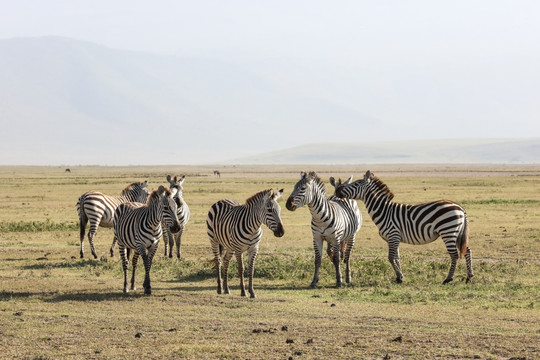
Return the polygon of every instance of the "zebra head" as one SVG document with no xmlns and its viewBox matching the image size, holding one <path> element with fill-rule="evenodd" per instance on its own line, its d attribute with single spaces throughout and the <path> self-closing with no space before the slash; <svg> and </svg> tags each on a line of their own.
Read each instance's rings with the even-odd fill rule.
<svg viewBox="0 0 540 360">
<path fill-rule="evenodd" d="M 289 197 L 286 203 L 286 208 L 291 211 L 295 211 L 296 209 L 301 207 L 312 202 L 314 195 L 314 185 L 315 187 L 317 182 L 314 180 L 318 178 L 315 172 L 306 173 L 302 171 L 300 174 L 300 179 L 295 185 L 293 191 Z"/>
<path fill-rule="evenodd" d="M 371 183 L 374 175 L 368 170 L 364 176 L 364 178 L 351 183 L 347 181 L 342 184 L 339 184 L 336 188 L 335 193 L 337 197 L 344 198 L 355 199 L 359 199 L 363 200 L 365 197 L 366 191 Z M 349 179 L 352 180 L 352 177 Z"/>
<path fill-rule="evenodd" d="M 131 202 L 147 203 L 146 202 L 149 194 L 149 190 L 147 188 L 148 182 L 147 180 L 143 182 L 136 182 L 129 185 L 122 191 L 122 196 L 128 197 Z"/>
<path fill-rule="evenodd" d="M 270 191 L 269 196 L 265 203 L 265 209 L 264 222 L 267 227 L 272 231 L 276 237 L 282 237 L 284 234 L 284 229 L 280 215 L 281 211 L 281 208 L 277 201 L 277 199 L 283 194 L 283 188 L 277 192 Z"/>
<path fill-rule="evenodd" d="M 175 233 L 179 231 L 181 226 L 177 214 L 177 204 L 174 198 L 177 192 L 176 188 L 171 191 L 162 186 L 160 186 L 158 190 L 162 207 L 163 219 L 166 225 L 170 228 L 171 232 Z"/>
<path fill-rule="evenodd" d="M 340 177 L 337 181 L 336 181 L 334 177 L 330 177 L 330 183 L 335 189 L 335 195 L 337 191 L 337 190 L 340 186 L 350 184 L 352 180 L 353 177 L 351 176 L 344 182 L 343 183 Z"/>
<path fill-rule="evenodd" d="M 170 190 L 176 189 L 176 193 L 174 197 L 174 198 L 179 208 L 182 204 L 183 203 L 179 200 L 183 198 L 183 189 L 182 185 L 185 180 L 185 175 L 179 178 L 175 175 L 173 179 L 170 175 L 167 175 L 167 181 L 169 182 L 170 186 Z"/>
</svg>

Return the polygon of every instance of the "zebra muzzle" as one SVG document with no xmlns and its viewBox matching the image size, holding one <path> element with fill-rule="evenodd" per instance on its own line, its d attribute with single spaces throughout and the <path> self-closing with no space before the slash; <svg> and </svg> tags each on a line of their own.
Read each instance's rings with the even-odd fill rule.
<svg viewBox="0 0 540 360">
<path fill-rule="evenodd" d="M 277 237 L 282 237 L 284 234 L 284 227 L 280 224 L 276 230 L 274 232 L 274 236 Z"/>
<path fill-rule="evenodd" d="M 172 226 L 169 227 L 171 232 L 174 233 L 176 233 L 180 231 L 180 227 L 179 222 L 175 222 Z"/>
<path fill-rule="evenodd" d="M 295 206 L 293 197 L 289 197 L 286 203 L 286 208 L 290 211 L 294 211 L 296 210 L 296 206 Z"/>
</svg>

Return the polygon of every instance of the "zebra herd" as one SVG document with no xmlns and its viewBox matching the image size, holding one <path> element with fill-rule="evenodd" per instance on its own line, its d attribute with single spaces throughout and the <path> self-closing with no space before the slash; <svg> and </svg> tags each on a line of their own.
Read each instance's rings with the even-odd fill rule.
<svg viewBox="0 0 540 360">
<path fill-rule="evenodd" d="M 357 233 L 361 228 L 362 218 L 356 199 L 362 200 L 371 218 L 378 228 L 380 236 L 388 243 L 388 259 L 395 271 L 397 284 L 403 281 L 399 253 L 399 243 L 427 244 L 441 237 L 451 258 L 450 270 L 443 284 L 452 282 L 458 258 L 465 256 L 467 271 L 466 283 L 470 282 L 473 276 L 471 251 L 468 245 L 469 235 L 467 214 L 461 206 L 448 200 L 441 200 L 423 204 L 411 205 L 392 202 L 393 194 L 383 182 L 368 170 L 362 179 L 351 183 L 352 177 L 343 182 L 330 177 L 330 183 L 335 189 L 335 195 L 327 196 L 323 180 L 314 172 L 301 172 L 300 178 L 286 202 L 286 207 L 290 212 L 307 205 L 312 217 L 311 226 L 315 256 L 315 267 L 313 279 L 310 286 L 314 288 L 318 284 L 324 241 L 327 241 L 327 252 L 333 263 L 336 273 L 336 286 L 342 286 L 340 259 L 345 263 L 345 282 L 351 283 L 350 257 Z M 110 196 L 94 191 L 87 192 L 80 197 L 77 203 L 80 225 L 80 258 L 84 257 L 83 246 L 86 226 L 89 221 L 88 239 L 93 256 L 97 258 L 94 243 L 94 237 L 99 226 L 114 228 L 114 238 L 110 249 L 111 257 L 117 242 L 122 262 L 124 277 L 124 293 L 135 289 L 135 272 L 139 256 L 142 257 L 145 268 L 144 293 L 151 294 L 150 270 L 161 236 L 164 240 L 165 256 L 172 257 L 175 243 L 177 257 L 181 258 L 181 237 L 190 216 L 189 208 L 183 198 L 183 184 L 185 176 L 173 178 L 168 174 L 169 189 L 162 186 L 150 193 L 147 188 L 147 181 L 134 183 L 126 187 L 120 196 Z M 236 256 L 240 281 L 241 295 L 245 296 L 243 253 L 247 253 L 249 279 L 247 287 L 251 298 L 256 297 L 253 286 L 254 264 L 258 253 L 263 223 L 278 237 L 284 236 L 285 232 L 281 217 L 281 208 L 277 201 L 284 191 L 268 189 L 258 192 L 246 200 L 245 205 L 233 200 L 221 200 L 211 205 L 206 221 L 215 266 L 217 270 L 217 293 L 229 294 L 228 269 L 231 258 Z M 131 251 L 132 275 L 129 290 L 127 275 Z"/>
</svg>

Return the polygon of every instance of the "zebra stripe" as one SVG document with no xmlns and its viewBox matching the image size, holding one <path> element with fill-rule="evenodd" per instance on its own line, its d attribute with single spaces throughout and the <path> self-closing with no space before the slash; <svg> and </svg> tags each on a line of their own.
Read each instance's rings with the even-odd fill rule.
<svg viewBox="0 0 540 360">
<path fill-rule="evenodd" d="M 248 252 L 249 284 L 248 288 L 251 298 L 256 297 L 253 287 L 254 263 L 259 249 L 259 245 L 262 235 L 262 226 L 263 222 L 277 237 L 281 237 L 285 234 L 280 215 L 281 208 L 276 200 L 283 194 L 283 188 L 275 194 L 271 189 L 259 192 L 248 199 L 244 205 L 232 200 L 221 200 L 211 206 L 207 219 L 207 231 L 211 244 L 217 271 L 218 294 L 224 293 L 229 295 L 228 278 L 228 268 L 229 262 L 233 255 L 236 255 L 240 280 L 241 296 L 245 296 L 243 253 Z M 223 264 L 223 283 L 221 270 Z"/>
<path fill-rule="evenodd" d="M 119 252 L 122 259 L 122 265 L 124 273 L 124 293 L 128 293 L 127 280 L 127 274 L 129 259 L 129 250 L 134 250 L 132 261 L 132 267 L 131 290 L 135 290 L 135 273 L 139 255 L 142 257 L 145 268 L 145 279 L 143 285 L 145 294 L 151 294 L 150 273 L 153 258 L 157 249 L 162 233 L 162 228 L 161 223 L 164 222 L 171 228 L 171 231 L 176 232 L 180 226 L 176 214 L 177 209 L 176 204 L 173 198 L 174 193 L 162 186 L 157 190 L 152 192 L 147 200 L 146 204 L 129 202 L 119 205 L 115 212 L 114 219 L 114 235 L 115 239 L 118 243 Z"/>
<path fill-rule="evenodd" d="M 120 204 L 128 202 L 145 202 L 148 196 L 147 181 L 142 182 L 136 182 L 129 185 L 123 190 L 121 196 L 111 196 L 95 191 L 86 192 L 79 198 L 76 206 L 80 222 L 80 257 L 84 258 L 84 240 L 86 225 L 89 221 L 90 224 L 88 238 L 93 256 L 96 258 L 98 257 L 94 246 L 94 237 L 97 232 L 99 226 L 109 228 L 113 227 L 113 219 L 115 210 Z"/>
<path fill-rule="evenodd" d="M 286 206 L 288 210 L 293 211 L 307 204 L 312 217 L 311 226 L 315 256 L 315 270 L 313 279 L 310 286 L 313 288 L 317 286 L 322 256 L 323 242 L 327 240 L 328 246 L 327 252 L 335 266 L 337 287 L 343 286 L 340 265 L 340 254 L 346 266 L 346 282 L 351 283 L 350 256 L 355 241 L 356 233 L 360 230 L 362 219 L 361 213 L 355 200 L 341 199 L 333 195 L 328 199 L 323 181 L 319 178 L 315 172 L 306 173 L 302 171 L 300 180 L 296 183 L 293 191 L 287 201 Z M 329 180 L 334 187 L 341 186 L 341 179 L 337 183 L 333 177 Z M 349 183 L 353 178 L 349 178 L 345 183 Z"/>
<path fill-rule="evenodd" d="M 167 175 L 167 180 L 170 185 L 170 190 L 176 189 L 176 193 L 174 199 L 177 204 L 177 216 L 180 223 L 180 230 L 176 233 L 173 234 L 168 227 L 164 227 L 163 234 L 165 255 L 172 259 L 173 255 L 173 247 L 176 242 L 176 255 L 179 260 L 181 257 L 181 238 L 185 228 L 185 226 L 189 220 L 190 216 L 190 210 L 183 198 L 183 189 L 182 185 L 185 180 L 185 175 L 180 178 L 176 176 L 172 179 L 170 175 Z"/>
<path fill-rule="evenodd" d="M 402 282 L 403 276 L 400 265 L 399 246 L 401 242 L 417 245 L 427 244 L 441 237 L 451 258 L 451 265 L 448 275 L 443 284 L 452 281 L 458 259 L 465 255 L 467 270 L 467 276 L 466 283 L 470 282 L 473 276 L 471 252 L 468 246 L 469 235 L 468 220 L 465 210 L 459 205 L 451 201 L 442 200 L 416 205 L 401 204 L 392 202 L 393 194 L 387 186 L 382 181 L 368 170 L 363 179 L 347 185 L 341 185 L 335 190 L 338 196 L 355 199 L 361 199 L 364 203 L 382 238 L 388 243 L 389 249 L 388 258 L 394 269 L 398 283 Z"/>
</svg>

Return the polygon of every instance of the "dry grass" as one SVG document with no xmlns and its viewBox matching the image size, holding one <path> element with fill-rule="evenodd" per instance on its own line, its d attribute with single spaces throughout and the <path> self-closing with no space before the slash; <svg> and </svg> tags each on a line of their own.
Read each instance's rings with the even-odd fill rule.
<svg viewBox="0 0 540 360">
<path fill-rule="evenodd" d="M 222 178 L 212 177 L 212 167 L 71 167 L 71 174 L 58 167 L 0 167 L 0 358 L 39 359 L 73 358 L 78 359 L 137 358 L 250 359 L 357 359 L 478 358 L 483 359 L 540 358 L 540 260 L 540 167 L 426 167 L 370 167 L 396 193 L 395 201 L 411 203 L 447 198 L 463 203 L 471 219 L 471 241 L 476 276 L 472 285 L 464 285 L 465 265 L 459 262 L 455 282 L 442 287 L 450 263 L 441 240 L 421 247 L 401 246 L 405 283 L 395 285 L 393 272 L 386 260 L 387 248 L 361 205 L 364 221 L 353 252 L 353 284 L 336 290 L 331 262 L 324 260 L 319 289 L 307 289 L 314 269 L 308 209 L 288 212 L 283 205 L 304 167 L 221 167 Z M 89 189 L 118 194 L 127 183 L 148 179 L 152 189 L 164 183 L 166 174 L 187 174 L 184 195 L 193 212 L 184 237 L 183 261 L 165 259 L 159 250 L 152 272 L 154 295 L 145 297 L 140 289 L 127 295 L 122 294 L 121 266 L 118 257 L 109 258 L 107 254 L 112 238 L 112 230 L 100 229 L 95 240 L 100 260 L 79 259 L 75 204 L 78 196 Z M 252 300 L 239 297 L 236 276 L 231 281 L 231 296 L 216 295 L 214 272 L 206 262 L 211 256 L 204 223 L 209 206 L 218 199 L 229 198 L 241 201 L 263 188 L 285 188 L 282 213 L 286 235 L 276 239 L 266 230 L 256 265 L 255 289 L 259 298 Z M 330 175 L 345 177 L 353 174 L 358 178 L 368 167 L 315 167 L 325 182 Z M 143 274 L 139 268 L 137 283 L 140 288 Z M 35 229 L 27 226 L 36 221 Z"/>
</svg>

